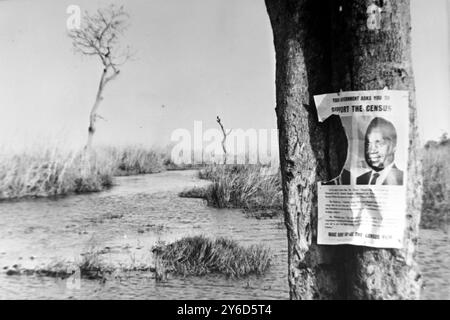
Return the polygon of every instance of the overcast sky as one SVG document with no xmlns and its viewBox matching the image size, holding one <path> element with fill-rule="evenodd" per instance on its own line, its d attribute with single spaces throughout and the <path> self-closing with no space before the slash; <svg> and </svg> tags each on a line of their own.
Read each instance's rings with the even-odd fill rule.
<svg viewBox="0 0 450 320">
<path fill-rule="evenodd" d="M 128 0 L 123 2 L 131 17 L 131 24 L 123 44 L 128 44 L 137 52 L 135 59 L 124 66 L 119 77 L 106 88 L 99 112 L 107 121 L 100 121 L 94 143 L 119 145 L 130 144 L 163 145 L 170 143 L 170 134 L 179 127 L 193 131 L 194 120 L 203 121 L 204 130 L 216 127 L 215 118 L 219 114 L 227 128 L 276 129 L 274 75 L 275 65 L 271 31 L 263 0 Z M 72 4 L 89 11 L 115 1 L 71 0 L 0 0 L 0 146 L 14 145 L 19 146 L 61 139 L 68 145 L 81 145 L 86 141 L 89 110 L 93 104 L 102 68 L 97 59 L 74 54 L 70 41 L 66 34 L 67 7 Z M 422 140 L 435 139 L 445 131 L 450 131 L 449 94 L 449 52 L 447 8 L 445 0 L 412 0 L 413 42 L 413 56 L 416 79 L 420 130 Z"/>
</svg>

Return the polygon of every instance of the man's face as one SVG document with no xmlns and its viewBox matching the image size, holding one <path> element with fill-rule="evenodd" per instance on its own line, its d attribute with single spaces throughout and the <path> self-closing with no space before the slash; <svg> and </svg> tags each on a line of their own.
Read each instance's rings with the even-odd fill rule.
<svg viewBox="0 0 450 320">
<path fill-rule="evenodd" d="M 369 165 L 373 170 L 377 171 L 381 171 L 389 165 L 394 161 L 395 150 L 395 146 L 392 140 L 387 137 L 383 137 L 382 132 L 377 128 L 373 128 L 368 134 L 366 139 L 365 150 L 365 154 L 366 160 Z"/>
</svg>

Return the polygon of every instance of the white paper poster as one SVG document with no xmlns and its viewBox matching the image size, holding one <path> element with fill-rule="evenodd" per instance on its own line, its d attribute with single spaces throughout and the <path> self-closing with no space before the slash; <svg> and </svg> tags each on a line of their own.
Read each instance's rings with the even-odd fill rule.
<svg viewBox="0 0 450 320">
<path fill-rule="evenodd" d="M 332 115 L 340 116 L 348 141 L 347 158 L 339 176 L 330 181 L 319 183 L 318 190 L 318 244 L 327 245 L 347 244 L 383 248 L 402 248 L 406 214 L 406 192 L 409 119 L 409 93 L 404 91 L 379 90 L 381 91 L 365 91 L 345 92 L 316 96 L 315 101 L 321 123 Z"/>
</svg>

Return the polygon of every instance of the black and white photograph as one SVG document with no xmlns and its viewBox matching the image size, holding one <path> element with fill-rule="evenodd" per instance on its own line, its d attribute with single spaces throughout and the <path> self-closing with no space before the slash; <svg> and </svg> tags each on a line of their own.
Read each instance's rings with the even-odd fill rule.
<svg viewBox="0 0 450 320">
<path fill-rule="evenodd" d="M 211 317 L 221 315 L 272 317 L 277 314 L 276 301 L 303 300 L 450 300 L 450 0 L 0 0 L 0 300 L 169 300 L 177 305 L 173 315 Z M 222 311 L 207 302 L 236 300 Z M 205 308 L 182 303 L 187 300 L 203 301 Z"/>
<path fill-rule="evenodd" d="M 395 160 L 397 149 L 397 131 L 392 122 L 381 117 L 375 117 L 368 125 L 364 139 L 364 158 L 370 170 L 358 177 L 356 181 L 358 185 L 403 185 L 403 171 L 398 168 L 395 162 Z"/>
</svg>

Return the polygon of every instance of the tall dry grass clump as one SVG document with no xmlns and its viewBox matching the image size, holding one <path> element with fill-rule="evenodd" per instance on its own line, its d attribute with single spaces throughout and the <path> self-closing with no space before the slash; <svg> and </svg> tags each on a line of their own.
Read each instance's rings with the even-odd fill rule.
<svg viewBox="0 0 450 320">
<path fill-rule="evenodd" d="M 200 171 L 200 178 L 212 181 L 212 183 L 205 192 L 205 196 L 210 204 L 220 208 L 242 208 L 250 210 L 282 210 L 282 202 L 281 178 L 279 170 L 274 171 L 270 168 L 259 165 L 215 165 Z"/>
<path fill-rule="evenodd" d="M 422 216 L 421 223 L 424 228 L 431 228 L 445 226 L 450 222 L 449 216 L 450 206 L 449 200 L 450 196 L 450 140 L 445 136 L 438 142 L 431 142 L 427 143 L 423 151 L 423 185 L 424 191 Z"/>
<path fill-rule="evenodd" d="M 87 161 L 82 151 L 78 152 L 62 151 L 57 148 L 48 148 L 39 150 L 27 151 L 11 155 L 4 154 L 0 156 L 0 200 L 21 198 L 24 197 L 40 197 L 100 191 L 112 185 L 113 168 L 94 155 Z"/>
<path fill-rule="evenodd" d="M 271 257 L 269 249 L 259 245 L 255 245 L 247 247 L 242 247 L 234 240 L 222 238 L 214 239 L 210 239 L 203 236 L 195 236 L 193 237 L 187 237 L 168 245 L 160 245 L 154 248 L 153 251 L 161 262 L 160 268 L 165 268 L 165 272 L 171 272 L 185 276 L 189 275 L 200 276 L 208 274 L 220 274 L 232 277 L 241 277 L 253 274 L 260 275 L 264 273 L 270 266 Z"/>
<path fill-rule="evenodd" d="M 112 186 L 113 176 L 134 175 L 160 172 L 164 170 L 163 161 L 164 154 L 156 150 L 135 146 L 118 148 L 114 147 L 100 147 L 95 149 L 88 155 L 82 150 L 77 151 L 67 150 L 60 146 L 34 148 L 19 152 L 10 153 L 4 152 L 0 155 L 0 200 L 28 197 L 40 197 L 100 191 Z"/>
</svg>

